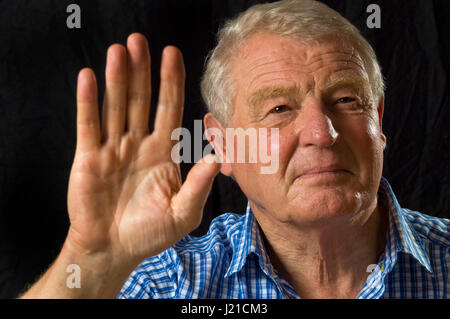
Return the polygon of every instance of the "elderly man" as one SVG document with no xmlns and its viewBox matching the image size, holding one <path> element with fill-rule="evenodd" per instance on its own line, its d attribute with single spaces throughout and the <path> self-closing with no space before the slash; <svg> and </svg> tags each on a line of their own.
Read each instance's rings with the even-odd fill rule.
<svg viewBox="0 0 450 319">
<path fill-rule="evenodd" d="M 184 86 L 184 69 L 181 54 L 174 46 L 165 48 L 162 59 L 160 92 L 154 132 L 149 134 L 147 124 L 150 96 L 150 60 L 146 40 L 139 33 L 129 36 L 127 48 L 115 44 L 108 50 L 103 124 L 100 128 L 97 110 L 97 89 L 94 75 L 88 68 L 80 71 L 77 92 L 77 147 L 69 185 L 68 203 L 71 226 L 63 249 L 50 270 L 22 297 L 210 298 L 446 298 L 449 285 L 450 248 L 449 221 L 401 208 L 389 184 L 382 176 L 383 151 L 386 143 L 381 127 L 384 105 L 383 80 L 374 52 L 368 43 L 346 19 L 319 2 L 306 0 L 280 2 L 254 6 L 226 24 L 219 34 L 218 46 L 210 54 L 202 84 L 203 96 L 211 112 L 203 118 L 207 131 L 224 132 L 210 136 L 210 142 L 222 159 L 233 152 L 226 140 L 225 128 L 275 128 L 278 134 L 266 136 L 279 161 L 277 171 L 261 175 L 262 162 L 214 161 L 211 154 L 195 165 L 182 186 L 178 167 L 171 158 L 172 146 L 171 133 L 181 124 Z M 249 200 L 246 215 L 224 214 L 212 221 L 208 234 L 200 238 L 186 236 L 201 221 L 201 213 L 213 180 L 219 171 L 235 179 Z M 81 270 L 80 289 L 72 289 L 66 286 L 67 265 L 78 264 Z"/>
</svg>

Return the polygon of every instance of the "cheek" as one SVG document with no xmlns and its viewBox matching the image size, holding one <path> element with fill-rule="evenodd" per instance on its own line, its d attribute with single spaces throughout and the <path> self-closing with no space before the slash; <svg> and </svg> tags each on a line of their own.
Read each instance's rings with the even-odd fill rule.
<svg viewBox="0 0 450 319">
<path fill-rule="evenodd" d="M 379 138 L 381 131 L 380 133 L 380 128 L 378 124 L 378 119 L 374 117 L 368 117 L 366 121 L 367 131 L 369 136 L 370 136 L 375 140 Z"/>
<path fill-rule="evenodd" d="M 290 126 L 285 127 L 279 130 L 279 142 L 277 150 L 278 150 L 279 154 L 280 163 L 280 167 L 286 167 L 293 154 L 299 146 L 299 138 L 294 127 Z"/>
<path fill-rule="evenodd" d="M 263 203 L 271 202 L 270 198 L 277 194 L 282 194 L 286 191 L 284 180 L 284 173 L 289 160 L 296 147 L 296 136 L 287 130 L 276 128 L 264 128 L 258 131 L 258 148 L 252 147 L 249 144 L 245 146 L 248 153 L 258 153 L 258 158 L 257 163 L 232 163 L 233 174 L 238 182 L 241 188 L 248 198 L 259 205 L 264 206 Z"/>
<path fill-rule="evenodd" d="M 370 145 L 373 147 L 374 151 L 374 155 L 377 159 L 379 157 L 380 153 L 382 154 L 385 144 L 385 140 L 380 127 L 379 122 L 378 116 L 375 114 L 371 117 L 367 117 L 366 122 L 367 140 L 371 141 Z"/>
<path fill-rule="evenodd" d="M 363 176 L 374 176 L 379 175 L 382 166 L 384 143 L 383 136 L 377 121 L 374 117 L 366 116 L 363 118 L 356 118 L 350 122 L 347 123 L 344 138 L 347 144 L 348 144 L 357 160 Z"/>
</svg>

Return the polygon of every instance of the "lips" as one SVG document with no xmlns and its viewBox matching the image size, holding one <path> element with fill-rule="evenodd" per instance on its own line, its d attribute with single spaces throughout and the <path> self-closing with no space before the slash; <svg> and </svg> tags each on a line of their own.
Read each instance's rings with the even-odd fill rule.
<svg viewBox="0 0 450 319">
<path fill-rule="evenodd" d="M 344 169 L 339 165 L 329 165 L 325 166 L 321 166 L 312 168 L 305 171 L 300 174 L 297 178 L 304 178 L 308 177 L 315 176 L 326 173 L 350 173 L 348 170 Z"/>
</svg>

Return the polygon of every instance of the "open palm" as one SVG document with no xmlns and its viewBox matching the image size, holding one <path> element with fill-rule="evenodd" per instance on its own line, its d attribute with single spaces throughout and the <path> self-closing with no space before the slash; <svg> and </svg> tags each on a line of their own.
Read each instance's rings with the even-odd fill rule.
<svg viewBox="0 0 450 319">
<path fill-rule="evenodd" d="M 181 53 L 174 47 L 166 47 L 163 52 L 159 98 L 153 133 L 149 134 L 148 125 L 150 102 L 150 57 L 145 37 L 139 34 L 132 34 L 128 39 L 127 48 L 117 44 L 110 47 L 107 54 L 106 82 L 101 125 L 98 113 L 96 79 L 91 69 L 84 69 L 79 73 L 77 93 L 77 147 L 69 183 L 68 206 L 71 225 L 68 236 L 71 245 L 82 251 L 89 252 L 106 251 L 113 256 L 139 260 L 163 251 L 196 227 L 200 222 L 203 208 L 214 178 L 220 166 L 209 158 L 197 163 L 189 173 L 186 182 L 182 185 L 179 167 L 171 160 L 171 150 L 176 141 L 171 140 L 171 132 L 181 125 L 184 99 L 184 85 L 185 73 Z"/>
</svg>

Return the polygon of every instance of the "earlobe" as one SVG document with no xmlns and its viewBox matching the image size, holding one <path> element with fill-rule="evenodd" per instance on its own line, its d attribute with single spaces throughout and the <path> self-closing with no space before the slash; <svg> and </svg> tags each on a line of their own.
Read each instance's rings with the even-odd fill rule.
<svg viewBox="0 0 450 319">
<path fill-rule="evenodd" d="M 217 119 L 211 113 L 207 113 L 204 118 L 205 135 L 209 142 L 212 146 L 215 152 L 217 158 L 220 162 L 222 164 L 220 169 L 221 173 L 227 176 L 232 176 L 232 168 L 230 163 L 226 159 L 226 150 L 225 129 Z"/>
</svg>

